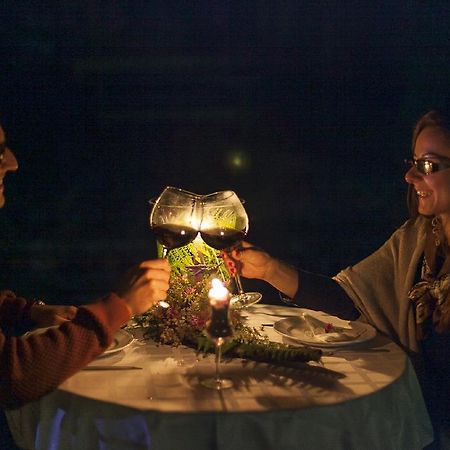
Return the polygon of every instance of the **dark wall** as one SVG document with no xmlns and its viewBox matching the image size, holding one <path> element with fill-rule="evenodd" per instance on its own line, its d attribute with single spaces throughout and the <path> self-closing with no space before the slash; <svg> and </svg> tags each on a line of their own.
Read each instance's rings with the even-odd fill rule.
<svg viewBox="0 0 450 450">
<path fill-rule="evenodd" d="M 407 218 L 402 160 L 410 154 L 410 134 L 415 121 L 428 108 L 446 102 L 449 83 L 449 7 L 445 2 L 335 1 L 204 1 L 194 2 L 140 1 L 103 2 L 87 0 L 35 6 L 37 2 L 7 1 L 2 16 L 0 109 L 8 140 L 20 161 L 20 171 L 5 178 L 7 205 L 1 213 L 2 270 L 0 283 L 28 296 L 43 296 L 52 301 L 77 301 L 95 296 L 111 287 L 119 274 L 130 264 L 154 255 L 154 239 L 148 228 L 148 200 L 170 184 L 202 193 L 231 188 L 244 198 L 250 218 L 249 240 L 307 269 L 331 274 L 371 253 Z"/>
</svg>

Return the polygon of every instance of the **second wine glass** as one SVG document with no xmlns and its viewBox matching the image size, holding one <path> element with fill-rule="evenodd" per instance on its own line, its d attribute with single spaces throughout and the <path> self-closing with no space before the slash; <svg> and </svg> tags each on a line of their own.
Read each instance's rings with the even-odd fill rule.
<svg viewBox="0 0 450 450">
<path fill-rule="evenodd" d="M 203 213 L 200 228 L 200 233 L 203 240 L 210 246 L 218 250 L 230 251 L 238 244 L 242 241 L 247 234 L 249 225 L 248 217 L 242 202 L 234 191 L 227 190 L 213 193 L 202 197 L 201 201 Z M 244 292 L 238 271 L 234 271 L 232 275 L 234 279 L 238 293 L 231 298 L 231 305 L 235 307 L 246 307 L 261 301 L 262 295 L 257 292 Z"/>
</svg>

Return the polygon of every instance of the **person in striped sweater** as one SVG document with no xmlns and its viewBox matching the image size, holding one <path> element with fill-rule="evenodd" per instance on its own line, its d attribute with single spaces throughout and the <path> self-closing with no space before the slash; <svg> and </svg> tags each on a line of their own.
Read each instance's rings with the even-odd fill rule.
<svg viewBox="0 0 450 450">
<path fill-rule="evenodd" d="M 0 407 L 4 409 L 17 407 L 37 399 L 53 390 L 66 379 L 78 371 L 106 350 L 112 342 L 115 332 L 128 322 L 132 316 L 145 312 L 154 304 L 165 299 L 169 285 L 170 267 L 166 259 L 155 259 L 141 262 L 126 273 L 116 289 L 95 302 L 77 307 L 64 305 L 47 305 L 37 301 L 24 299 L 9 290 L 0 290 Z M 5 203 L 4 180 L 6 173 L 15 171 L 19 168 L 17 160 L 11 149 L 7 147 L 5 133 L 0 126 L 0 209 Z M 0 448 L 14 448 L 2 411 L 0 422 Z M 36 327 L 49 327 L 53 325 L 60 325 L 49 329 L 44 333 L 23 338 L 22 333 Z"/>
</svg>

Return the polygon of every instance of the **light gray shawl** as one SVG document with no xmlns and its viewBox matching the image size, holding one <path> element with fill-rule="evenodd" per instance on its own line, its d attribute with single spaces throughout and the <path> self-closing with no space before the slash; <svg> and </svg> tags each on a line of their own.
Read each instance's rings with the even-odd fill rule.
<svg viewBox="0 0 450 450">
<path fill-rule="evenodd" d="M 418 352 L 419 348 L 416 338 L 416 328 L 413 307 L 407 294 L 414 283 L 418 266 L 422 261 L 426 231 L 429 219 L 419 216 L 418 218 L 409 220 L 398 229 L 383 246 L 371 255 L 357 264 L 338 273 L 334 278 L 346 292 L 353 301 L 365 320 L 376 328 L 407 349 L 414 352 Z"/>
</svg>

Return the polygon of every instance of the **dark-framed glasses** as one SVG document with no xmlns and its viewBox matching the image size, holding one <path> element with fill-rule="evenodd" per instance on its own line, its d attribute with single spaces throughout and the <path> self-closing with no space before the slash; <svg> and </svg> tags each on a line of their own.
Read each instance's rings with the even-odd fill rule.
<svg viewBox="0 0 450 450">
<path fill-rule="evenodd" d="M 413 166 L 417 169 L 417 171 L 424 175 L 429 175 L 436 172 L 450 168 L 450 158 L 440 158 L 438 162 L 427 159 L 405 159 L 405 163 L 407 166 L 409 168 Z"/>
</svg>

